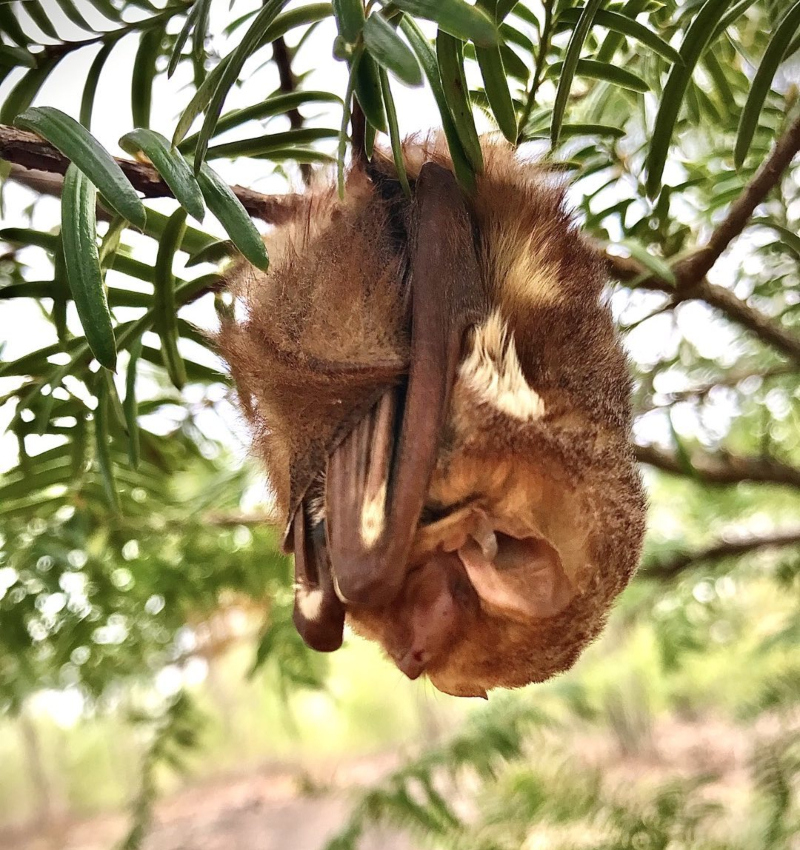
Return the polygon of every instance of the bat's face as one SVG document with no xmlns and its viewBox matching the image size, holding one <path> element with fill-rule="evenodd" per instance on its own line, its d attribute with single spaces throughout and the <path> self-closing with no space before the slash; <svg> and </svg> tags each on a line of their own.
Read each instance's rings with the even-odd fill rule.
<svg viewBox="0 0 800 850">
<path fill-rule="evenodd" d="M 384 606 L 349 606 L 348 620 L 357 632 L 380 642 L 399 668 L 412 679 L 425 674 L 440 691 L 459 696 L 483 696 L 494 687 L 517 687 L 544 679 L 571 666 L 584 644 L 596 634 L 621 581 L 611 588 L 597 583 L 596 578 L 608 554 L 604 538 L 619 533 L 626 518 L 635 530 L 641 500 L 635 476 L 627 482 L 627 494 L 601 464 L 571 472 L 563 456 L 566 446 L 574 459 L 597 453 L 597 438 L 589 424 L 555 410 L 549 412 L 544 402 L 514 370 L 518 367 L 512 341 L 507 339 L 498 316 L 469 334 L 468 351 L 459 366 L 439 453 L 408 562 L 405 583 L 396 599 Z M 618 569 L 633 570 L 638 552 L 634 534 L 629 553 L 613 553 Z M 614 486 L 613 505 L 603 492 Z"/>
</svg>

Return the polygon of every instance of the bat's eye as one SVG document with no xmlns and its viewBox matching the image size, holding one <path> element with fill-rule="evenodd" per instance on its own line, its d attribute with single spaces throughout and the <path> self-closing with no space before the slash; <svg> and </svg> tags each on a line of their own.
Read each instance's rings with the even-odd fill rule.
<svg viewBox="0 0 800 850">
<path fill-rule="evenodd" d="M 471 504 L 476 497 L 470 496 L 448 506 L 438 502 L 428 502 L 423 508 L 420 518 L 420 525 L 424 526 L 433 524 L 441 521 Z"/>
</svg>

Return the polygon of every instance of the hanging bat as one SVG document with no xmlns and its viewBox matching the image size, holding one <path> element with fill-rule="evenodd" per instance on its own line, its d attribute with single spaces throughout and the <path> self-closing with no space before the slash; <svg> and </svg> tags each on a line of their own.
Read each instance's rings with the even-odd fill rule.
<svg viewBox="0 0 800 850">
<path fill-rule="evenodd" d="M 235 267 L 228 280 L 240 303 L 237 317 L 224 323 L 218 338 L 273 489 L 276 504 L 287 518 L 285 546 L 295 557 L 295 624 L 307 645 L 325 652 L 340 647 L 345 619 L 356 632 L 379 642 L 407 677 L 426 675 L 439 690 L 453 695 L 484 696 L 489 689 L 536 683 L 570 667 L 603 626 L 611 604 L 636 569 L 644 530 L 645 502 L 630 444 L 630 378 L 608 307 L 602 303 L 603 267 L 565 210 L 564 191 L 543 168 L 522 163 L 505 146 L 485 144 L 485 169 L 471 198 L 461 193 L 439 141 L 406 144 L 405 156 L 413 197 L 405 198 L 391 162 L 380 154 L 350 172 L 343 201 L 332 187 L 310 193 L 289 223 L 279 228 L 271 241 L 272 268 L 262 276 Z"/>
</svg>

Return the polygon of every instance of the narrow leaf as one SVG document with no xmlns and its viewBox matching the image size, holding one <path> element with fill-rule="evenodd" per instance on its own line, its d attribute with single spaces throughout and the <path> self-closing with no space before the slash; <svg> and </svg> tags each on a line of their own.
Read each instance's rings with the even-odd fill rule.
<svg viewBox="0 0 800 850">
<path fill-rule="evenodd" d="M 264 270 L 268 267 L 269 260 L 263 240 L 243 206 L 233 193 L 227 183 L 220 178 L 209 166 L 203 165 L 198 176 L 198 182 L 208 207 L 220 222 L 240 252 L 255 266 Z"/>
<path fill-rule="evenodd" d="M 463 148 L 475 173 L 483 170 L 483 160 L 480 142 L 475 125 L 464 72 L 462 48 L 461 42 L 447 32 L 439 31 L 436 41 L 436 51 L 443 93 Z"/>
<path fill-rule="evenodd" d="M 97 245 L 95 212 L 96 208 L 96 191 L 94 186 L 73 162 L 69 167 L 65 176 L 62 191 L 62 241 L 69 285 L 88 344 L 97 361 L 108 369 L 114 370 L 116 362 L 116 349 L 113 326 L 104 288 Z"/>
<path fill-rule="evenodd" d="M 192 170 L 177 148 L 172 147 L 167 139 L 152 130 L 139 129 L 126 134 L 120 141 L 120 146 L 129 153 L 134 155 L 140 151 L 145 154 L 162 177 L 178 201 L 196 220 L 202 221 L 205 211 L 202 194 Z"/>
<path fill-rule="evenodd" d="M 146 221 L 145 209 L 135 191 L 116 162 L 100 143 L 80 124 L 68 115 L 52 107 L 35 107 L 19 116 L 15 122 L 18 126 L 34 131 L 48 140 L 77 166 L 99 190 L 113 210 L 126 218 L 139 228 L 143 228 Z"/>
<path fill-rule="evenodd" d="M 554 147 L 558 142 L 573 79 L 577 69 L 583 45 L 592 25 L 594 17 L 603 0 L 587 0 L 579 19 L 571 35 L 567 46 L 562 70 L 559 77 L 559 81 L 553 108 L 551 123 L 551 143 Z"/>
<path fill-rule="evenodd" d="M 498 46 L 501 42 L 495 23 L 485 11 L 462 0 L 395 0 L 394 5 L 411 15 L 434 21 L 441 30 L 464 41 L 471 40 L 478 46 L 487 47 Z"/>
<path fill-rule="evenodd" d="M 299 128 L 299 129 L 247 138 L 210 147 L 207 153 L 207 159 L 229 157 L 268 156 L 271 151 L 286 148 L 295 144 L 300 145 L 323 139 L 337 138 L 338 134 L 337 130 L 330 128 Z"/>
<path fill-rule="evenodd" d="M 453 162 L 454 172 L 460 184 L 467 192 L 471 192 L 475 185 L 475 176 L 460 140 L 458 132 L 452 118 L 443 90 L 436 56 L 430 44 L 414 20 L 406 15 L 402 20 L 400 25 L 414 50 L 427 78 L 439 110 L 443 130 Z"/>
<path fill-rule="evenodd" d="M 650 90 L 648 83 L 642 78 L 630 71 L 609 63 L 601 63 L 594 60 L 580 59 L 573 74 L 576 76 L 602 80 L 632 91 L 643 93 Z M 563 77 L 565 63 L 557 62 L 547 68 L 547 77 Z"/>
<path fill-rule="evenodd" d="M 186 210 L 178 209 L 170 218 L 159 246 L 156 262 L 156 274 L 154 292 L 154 302 L 155 326 L 160 338 L 163 361 L 172 382 L 179 391 L 186 382 L 186 373 L 184 364 L 177 347 L 178 334 L 177 323 L 177 305 L 175 295 L 175 276 L 173 272 L 174 257 L 181 243 L 186 222 Z"/>
<path fill-rule="evenodd" d="M 649 197 L 656 197 L 661 187 L 661 180 L 675 126 L 686 91 L 697 63 L 711 38 L 716 24 L 732 0 L 706 0 L 687 30 L 679 51 L 683 60 L 682 64 L 673 65 L 663 91 L 653 129 L 652 137 L 646 163 L 647 179 L 646 186 Z"/>
<path fill-rule="evenodd" d="M 97 88 L 100 76 L 107 60 L 118 41 L 114 39 L 105 44 L 96 56 L 91 65 L 87 75 L 82 96 L 79 117 L 80 122 L 87 130 L 91 128 L 91 122 Z"/>
<path fill-rule="evenodd" d="M 679 52 L 650 29 L 637 21 L 623 14 L 608 10 L 598 9 L 594 17 L 594 24 L 633 38 L 670 62 L 677 63 L 682 61 Z M 578 23 L 582 11 L 579 7 L 575 9 L 565 9 L 559 16 L 559 22 L 570 24 Z"/>
<path fill-rule="evenodd" d="M 734 161 L 737 168 L 741 168 L 748 154 L 759 120 L 762 108 L 770 89 L 774 78 L 793 37 L 800 26 L 800 0 L 797 1 L 788 11 L 778 24 L 766 49 L 764 56 L 752 82 L 750 92 L 741 115 L 734 154 Z"/>
<path fill-rule="evenodd" d="M 113 474 L 113 464 L 110 451 L 110 439 L 108 417 L 108 388 L 105 381 L 100 381 L 98 386 L 97 407 L 94 412 L 96 461 L 99 469 L 107 499 L 114 511 L 119 511 L 119 501 Z"/>
<path fill-rule="evenodd" d="M 28 70 L 9 93 L 0 110 L 0 123 L 9 124 L 14 123 L 19 114 L 28 108 L 44 83 L 59 61 L 59 57 L 54 56 L 49 59 L 42 61 L 38 67 Z"/>
<path fill-rule="evenodd" d="M 377 67 L 371 56 L 362 50 L 353 61 L 353 66 L 355 74 L 355 93 L 368 123 L 383 132 L 387 131 L 386 119 Z"/>
<path fill-rule="evenodd" d="M 261 102 L 248 107 L 227 113 L 220 118 L 215 131 L 215 136 L 251 120 L 258 120 L 275 115 L 282 114 L 308 103 L 341 103 L 341 98 L 332 92 L 314 91 L 296 91 L 272 96 Z M 183 139 L 178 146 L 180 150 L 185 151 L 190 150 L 197 141 L 197 133 Z"/>
<path fill-rule="evenodd" d="M 231 54 L 221 60 L 218 64 L 205 78 L 198 88 L 178 120 L 173 136 L 172 143 L 177 146 L 181 143 L 191 127 L 194 121 L 202 112 L 210 100 L 219 82 L 230 59 Z M 196 134 L 193 138 L 197 140 L 200 134 Z"/>
<path fill-rule="evenodd" d="M 0 44 L 0 66 L 12 67 L 16 67 L 20 66 L 30 68 L 37 68 L 37 58 L 26 49 Z"/>
<path fill-rule="evenodd" d="M 163 26 L 157 26 L 147 30 L 141 36 L 138 49 L 134 60 L 131 85 L 131 106 L 133 123 L 135 127 L 148 128 L 151 114 L 153 83 L 156 75 L 156 64 L 161 52 L 164 30 Z"/>
<path fill-rule="evenodd" d="M 400 80 L 410 86 L 422 86 L 422 73 L 415 55 L 381 14 L 373 13 L 366 21 L 364 25 L 364 41 L 367 49 L 378 64 L 392 73 Z"/>
<path fill-rule="evenodd" d="M 195 171 L 198 172 L 202 165 L 209 141 L 214 132 L 222 107 L 230 89 L 236 81 L 246 61 L 258 47 L 264 33 L 282 8 L 287 0 L 267 0 L 250 26 L 239 44 L 234 51 L 230 54 L 207 106 L 205 119 L 199 135 L 195 151 Z"/>
<path fill-rule="evenodd" d="M 513 143 L 517 142 L 517 120 L 513 102 L 509 88 L 501 50 L 498 46 L 491 48 L 476 48 L 476 55 L 484 83 L 486 95 L 499 128 L 507 140 Z"/>
<path fill-rule="evenodd" d="M 383 97 L 386 108 L 387 120 L 393 157 L 398 179 L 407 198 L 411 198 L 411 190 L 409 185 L 403 156 L 402 141 L 399 129 L 396 110 L 387 72 L 381 68 L 380 73 Z"/>
<path fill-rule="evenodd" d="M 363 0 L 333 0 L 332 6 L 339 33 L 348 44 L 355 44 L 360 36 L 365 22 Z"/>
</svg>

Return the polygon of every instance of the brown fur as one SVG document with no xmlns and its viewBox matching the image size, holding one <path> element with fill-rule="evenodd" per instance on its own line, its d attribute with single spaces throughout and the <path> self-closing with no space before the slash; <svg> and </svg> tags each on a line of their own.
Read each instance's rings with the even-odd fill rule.
<svg viewBox="0 0 800 850">
<path fill-rule="evenodd" d="M 443 556 L 460 604 L 460 626 L 426 671 L 438 688 L 453 694 L 478 694 L 496 686 L 519 686 L 566 670 L 603 627 L 610 605 L 637 567 L 644 529 L 645 499 L 630 448 L 630 379 L 608 308 L 602 305 L 603 269 L 564 209 L 564 189 L 539 167 L 522 165 L 506 146 L 485 145 L 486 166 L 471 204 L 484 285 L 492 309 L 503 319 L 534 403 L 540 401 L 540 414 L 516 416 L 484 398 L 465 380 L 457 380 L 428 498 L 431 517 L 420 529 L 414 557 L 422 564 L 441 550 L 450 526 L 434 519 L 439 510 L 466 503 L 503 520 L 514 537 L 534 534 L 550 541 L 577 592 L 569 606 L 555 616 L 522 622 L 483 609 L 456 557 Z M 242 265 L 231 274 L 231 286 L 244 307 L 244 316 L 223 326 L 218 344 L 229 365 L 281 510 L 288 518 L 313 482 L 324 475 L 326 457 L 386 388 L 401 378 L 407 370 L 409 334 L 405 294 L 407 204 L 381 195 L 360 170 L 350 174 L 345 201 L 338 201 L 331 188 L 316 194 L 294 222 L 278 234 L 268 275 L 250 275 Z M 349 622 L 396 657 L 408 639 L 408 620 L 418 589 L 410 590 L 387 609 L 350 609 Z M 428 159 L 450 167 L 440 140 L 408 143 L 405 156 L 412 181 Z M 393 166 L 379 155 L 375 170 L 392 178 Z"/>
</svg>

